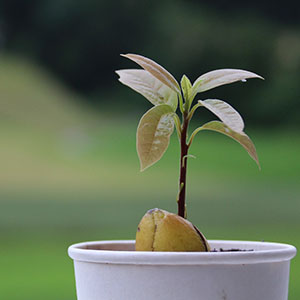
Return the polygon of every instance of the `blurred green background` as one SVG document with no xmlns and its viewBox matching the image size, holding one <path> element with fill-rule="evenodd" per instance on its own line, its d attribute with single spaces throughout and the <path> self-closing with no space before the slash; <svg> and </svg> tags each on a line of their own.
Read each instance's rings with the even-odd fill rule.
<svg viewBox="0 0 300 300">
<path fill-rule="evenodd" d="M 174 134 L 167 152 L 159 163 L 140 174 L 135 147 L 135 131 L 141 115 L 151 106 L 145 99 L 118 83 L 114 69 L 137 67 L 118 55 L 127 52 L 137 53 L 150 57 L 164 66 L 179 80 L 184 72 L 193 81 L 201 74 L 213 69 L 231 67 L 253 71 L 265 77 L 265 81 L 252 80 L 218 88 L 198 96 L 202 99 L 210 97 L 223 99 L 237 108 L 244 117 L 247 132 L 255 143 L 262 167 L 261 172 L 244 150 L 236 142 L 215 133 L 205 132 L 198 134 L 190 151 L 198 158 L 190 159 L 188 177 L 188 217 L 210 239 L 262 240 L 290 243 L 300 248 L 299 154 L 300 102 L 300 4 L 287 0 L 284 5 L 259 1 L 244 2 L 232 1 L 150 1 L 124 0 L 116 2 L 52 0 L 8 1 L 0 0 L 0 198 L 0 286 L 1 298 L 11 300 L 57 299 L 66 300 L 76 299 L 72 261 L 67 256 L 67 247 L 72 243 L 89 240 L 114 239 L 134 239 L 136 226 L 147 209 L 158 207 L 176 212 L 179 150 L 177 138 Z M 290 300 L 299 300 L 300 261 L 297 257 L 291 263 Z M 198 111 L 194 118 L 193 128 L 212 118 L 211 114 Z"/>
</svg>

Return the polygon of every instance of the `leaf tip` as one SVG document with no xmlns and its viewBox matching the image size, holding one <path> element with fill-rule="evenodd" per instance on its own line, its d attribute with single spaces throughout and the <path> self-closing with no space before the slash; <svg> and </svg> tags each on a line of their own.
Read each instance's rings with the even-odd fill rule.
<svg viewBox="0 0 300 300">
<path fill-rule="evenodd" d="M 256 74 L 258 79 L 265 80 L 265 78 L 257 74 Z"/>
<path fill-rule="evenodd" d="M 132 58 L 136 56 L 140 56 L 140 55 L 129 53 L 125 54 L 120 54 L 120 56 L 133 60 Z"/>
<path fill-rule="evenodd" d="M 140 172 L 142 173 L 143 172 L 151 166 L 153 164 L 150 164 L 146 165 L 141 162 L 140 163 Z"/>
<path fill-rule="evenodd" d="M 128 54 L 120 54 L 121 57 L 124 57 L 128 59 L 133 60 L 132 57 L 134 54 L 126 53 Z"/>
<path fill-rule="evenodd" d="M 261 166 L 258 160 L 257 158 L 256 163 L 258 167 L 259 171 L 261 171 Z"/>
<path fill-rule="evenodd" d="M 255 162 L 260 172 L 261 170 L 261 166 L 259 160 L 254 144 L 253 145 L 254 149 L 254 153 L 251 153 L 249 152 L 250 155 Z"/>
<path fill-rule="evenodd" d="M 255 73 L 251 72 L 253 74 L 252 78 L 257 78 L 263 80 L 265 80 L 265 78 Z M 250 76 L 250 78 L 251 78 L 251 77 Z"/>
</svg>

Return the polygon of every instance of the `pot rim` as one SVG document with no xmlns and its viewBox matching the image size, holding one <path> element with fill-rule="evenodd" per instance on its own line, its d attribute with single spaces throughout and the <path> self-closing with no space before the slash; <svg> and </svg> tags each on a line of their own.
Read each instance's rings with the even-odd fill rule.
<svg viewBox="0 0 300 300">
<path fill-rule="evenodd" d="M 73 260 L 78 261 L 97 263 L 147 265 L 208 265 L 231 264 L 250 264 L 289 261 L 296 255 L 296 248 L 291 245 L 281 243 L 267 242 L 243 241 L 217 240 L 210 240 L 208 241 L 212 249 L 217 248 L 221 248 L 228 249 L 237 248 L 250 251 L 211 252 L 162 252 L 134 251 L 135 240 L 107 240 L 105 241 L 95 241 L 79 243 L 72 245 L 68 248 L 68 254 Z"/>
</svg>

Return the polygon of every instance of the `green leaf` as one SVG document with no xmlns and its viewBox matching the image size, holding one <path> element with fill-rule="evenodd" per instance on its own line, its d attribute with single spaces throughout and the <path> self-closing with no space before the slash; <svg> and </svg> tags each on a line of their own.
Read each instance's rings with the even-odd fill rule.
<svg viewBox="0 0 300 300">
<path fill-rule="evenodd" d="M 190 98 L 192 85 L 190 81 L 186 75 L 183 75 L 182 79 L 181 80 L 181 89 L 182 89 L 185 100 L 185 101 L 189 102 L 189 100 Z"/>
<path fill-rule="evenodd" d="M 264 78 L 252 72 L 247 71 L 238 69 L 221 69 L 219 70 L 215 70 L 204 74 L 199 77 L 194 83 L 192 89 L 193 96 L 200 92 L 206 91 L 213 88 L 223 85 L 232 83 L 238 81 L 246 81 L 246 79 L 253 78 L 258 78 L 262 79 Z"/>
<path fill-rule="evenodd" d="M 244 128 L 244 123 L 242 118 L 238 112 L 230 105 L 224 101 L 216 99 L 208 99 L 203 101 L 201 100 L 198 101 L 199 103 L 220 118 L 220 120 L 233 130 L 237 132 L 242 132 Z"/>
<path fill-rule="evenodd" d="M 173 107 L 174 111 L 177 109 L 178 100 L 177 97 L 177 93 L 157 79 L 155 77 L 145 70 L 139 69 L 128 69 L 124 70 L 119 70 L 115 72 L 120 76 L 119 81 L 125 85 L 131 88 L 142 95 L 147 99 L 154 105 L 167 104 Z"/>
<path fill-rule="evenodd" d="M 177 93 L 180 94 L 180 88 L 178 83 L 174 77 L 165 69 L 161 66 L 155 62 L 148 58 L 144 57 L 140 55 L 132 54 L 121 54 L 121 56 L 123 56 L 129 59 L 130 59 L 138 64 L 143 68 L 150 73 L 155 77 L 173 90 Z"/>
<path fill-rule="evenodd" d="M 221 122 L 217 121 L 212 121 L 205 124 L 201 127 L 200 127 L 198 131 L 201 130 L 210 130 L 218 132 L 226 135 L 232 138 L 238 142 L 245 148 L 248 153 L 254 160 L 260 168 L 260 166 L 258 158 L 255 147 L 253 143 L 249 137 L 243 132 L 237 132 L 228 127 L 227 125 Z"/>
<path fill-rule="evenodd" d="M 146 112 L 141 119 L 138 126 L 137 131 L 137 150 L 140 161 L 141 171 L 142 171 L 151 166 L 161 158 L 165 152 L 169 144 L 170 137 L 173 132 L 174 128 L 174 121 L 173 117 L 174 113 L 172 107 L 165 105 L 161 105 L 155 106 Z"/>
</svg>

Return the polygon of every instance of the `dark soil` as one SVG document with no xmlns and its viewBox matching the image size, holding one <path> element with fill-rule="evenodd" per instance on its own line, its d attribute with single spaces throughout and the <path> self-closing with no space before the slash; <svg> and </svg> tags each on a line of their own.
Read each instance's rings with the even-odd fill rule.
<svg viewBox="0 0 300 300">
<path fill-rule="evenodd" d="M 225 249 L 221 248 L 217 249 L 215 248 L 210 251 L 211 252 L 242 252 L 255 251 L 252 249 L 236 249 L 238 248 Z"/>
</svg>

